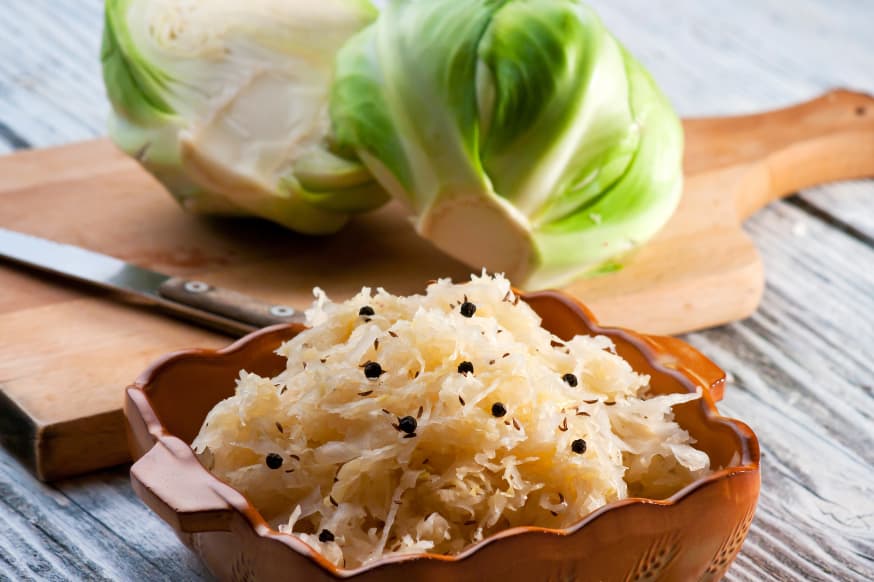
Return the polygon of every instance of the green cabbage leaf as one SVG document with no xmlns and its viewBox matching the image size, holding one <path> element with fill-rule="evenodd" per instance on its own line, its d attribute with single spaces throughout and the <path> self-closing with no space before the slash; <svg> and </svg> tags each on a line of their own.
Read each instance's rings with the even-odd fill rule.
<svg viewBox="0 0 874 582">
<path fill-rule="evenodd" d="M 416 231 L 444 251 L 474 267 L 505 273 L 520 287 L 535 288 L 560 285 L 581 276 L 597 273 L 653 236 L 665 224 L 677 206 L 681 192 L 683 135 L 680 121 L 647 72 L 607 30 L 594 12 L 579 0 L 389 0 L 375 22 L 350 39 L 338 53 L 330 109 L 335 137 L 342 151 L 354 152 L 392 196 L 404 201 L 414 215 Z"/>
</svg>

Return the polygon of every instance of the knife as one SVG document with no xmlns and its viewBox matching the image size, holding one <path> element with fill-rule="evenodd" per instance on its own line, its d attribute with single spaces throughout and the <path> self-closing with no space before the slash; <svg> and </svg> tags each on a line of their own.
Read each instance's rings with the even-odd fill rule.
<svg viewBox="0 0 874 582">
<path fill-rule="evenodd" d="M 232 336 L 241 336 L 265 326 L 282 323 L 304 323 L 303 313 L 285 305 L 268 303 L 235 291 L 214 286 L 202 281 L 171 276 L 137 266 L 113 257 L 78 247 L 0 228 L 0 258 L 9 260 L 15 263 L 97 286 L 134 295 L 170 314 Z"/>
</svg>

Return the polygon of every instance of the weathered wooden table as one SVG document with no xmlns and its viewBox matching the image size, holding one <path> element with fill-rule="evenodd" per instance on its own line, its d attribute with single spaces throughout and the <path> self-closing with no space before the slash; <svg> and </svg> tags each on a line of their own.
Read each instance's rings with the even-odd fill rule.
<svg viewBox="0 0 874 582">
<path fill-rule="evenodd" d="M 763 452 L 761 501 L 749 537 L 727 577 L 732 580 L 874 580 L 874 182 L 839 184 L 802 192 L 761 212 L 746 226 L 763 253 L 769 282 L 759 313 L 746 321 L 691 335 L 687 338 L 731 374 L 721 411 L 749 422 L 759 436 Z M 698 0 L 593 0 L 610 27 L 650 69 L 684 116 L 741 113 L 787 105 L 839 86 L 874 92 L 874 3 L 863 0 Z M 209 577 L 198 562 L 138 500 L 129 487 L 126 467 L 48 486 L 38 482 L 0 448 L 0 580 L 197 580 Z M 107 110 L 98 65 L 102 3 L 97 0 L 3 0 L 0 10 L 0 152 L 52 145 L 101 135 Z"/>
</svg>

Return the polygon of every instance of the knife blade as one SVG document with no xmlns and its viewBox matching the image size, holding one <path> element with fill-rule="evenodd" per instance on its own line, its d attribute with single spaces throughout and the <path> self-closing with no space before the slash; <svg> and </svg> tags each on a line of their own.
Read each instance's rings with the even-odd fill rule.
<svg viewBox="0 0 874 582">
<path fill-rule="evenodd" d="M 128 263 L 117 258 L 81 248 L 6 229 L 0 227 L 0 258 L 22 265 L 96 286 L 137 296 L 147 303 L 173 315 L 232 336 L 241 336 L 265 326 L 281 323 L 304 323 L 303 313 L 285 305 L 268 303 L 232 290 L 213 286 L 201 281 L 175 277 Z"/>
</svg>

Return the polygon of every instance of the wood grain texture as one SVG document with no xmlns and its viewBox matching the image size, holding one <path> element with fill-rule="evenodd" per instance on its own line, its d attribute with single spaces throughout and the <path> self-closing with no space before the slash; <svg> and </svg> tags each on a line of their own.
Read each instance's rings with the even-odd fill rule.
<svg viewBox="0 0 874 582">
<path fill-rule="evenodd" d="M 102 20 L 102 0 L 4 0 L 0 14 L 0 132 L 0 141 L 10 146 L 25 144 L 32 147 L 40 147 L 104 134 L 108 107 L 100 73 L 99 56 Z"/>
<path fill-rule="evenodd" d="M 165 525 L 152 517 L 130 490 L 125 471 L 118 470 L 49 487 L 38 482 L 0 448 L 0 580 L 18 581 L 71 580 L 187 580 L 204 578 L 204 573 L 197 561 L 179 544 Z"/>
<path fill-rule="evenodd" d="M 798 221 L 810 219 L 800 210 L 788 207 L 767 209 L 761 219 L 753 219 L 750 230 L 756 240 L 762 240 L 766 264 L 771 276 L 762 307 L 746 322 L 689 336 L 693 344 L 721 364 L 733 376 L 720 410 L 744 419 L 758 434 L 763 452 L 762 496 L 749 539 L 733 571 L 747 579 L 807 579 L 867 580 L 874 571 L 874 486 L 871 481 L 874 435 L 871 377 L 871 332 L 874 327 L 874 311 L 870 308 L 874 277 L 870 269 L 847 279 L 837 274 L 854 271 L 854 265 L 874 263 L 873 249 L 816 220 L 810 222 L 808 236 L 800 241 L 790 233 Z"/>
<path fill-rule="evenodd" d="M 871 436 L 874 419 L 874 331 L 874 299 L 871 210 L 874 187 L 870 181 L 812 189 L 789 201 L 776 203 L 749 221 L 746 229 L 762 252 L 769 278 L 761 308 L 749 321 L 690 336 L 689 340 L 735 376 L 721 409 L 748 421 L 759 435 L 764 450 L 762 499 L 748 539 L 727 580 L 874 580 L 874 475 Z M 718 0 L 593 0 L 595 6 L 619 37 L 645 62 L 683 115 L 747 113 L 803 100 L 838 85 L 874 92 L 874 36 L 870 33 L 874 5 L 863 0 L 739 0 L 729 3 Z M 199 580 L 205 576 L 188 554 L 132 496 L 123 469 L 49 487 L 37 483 L 0 448 L 0 580 L 92 579 Z M 98 0 L 6 0 L 0 18 L 0 151 L 79 140 L 102 133 L 106 108 L 95 60 L 101 7 Z M 110 533 L 125 528 L 128 539 Z"/>
</svg>

